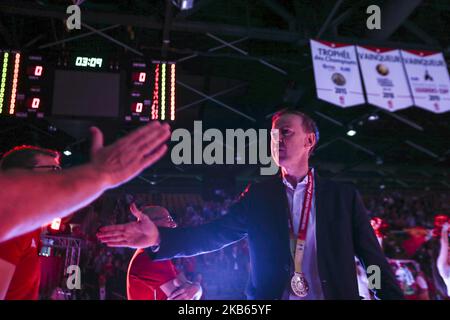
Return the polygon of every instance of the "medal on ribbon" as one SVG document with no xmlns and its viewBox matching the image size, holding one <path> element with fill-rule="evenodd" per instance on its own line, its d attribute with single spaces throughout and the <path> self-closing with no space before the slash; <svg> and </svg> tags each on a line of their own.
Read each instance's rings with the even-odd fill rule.
<svg viewBox="0 0 450 320">
<path fill-rule="evenodd" d="M 309 217 L 311 209 L 313 192 L 313 176 L 311 170 L 309 170 L 308 175 L 308 181 L 306 186 L 301 218 L 296 243 L 294 254 L 295 272 L 291 279 L 291 288 L 293 293 L 297 296 L 303 298 L 307 296 L 309 291 L 309 287 L 308 282 L 302 270 L 302 265 L 305 247 L 306 237 L 308 225 Z M 293 234 L 293 223 L 294 222 L 290 221 L 291 229 L 291 234 Z"/>
<path fill-rule="evenodd" d="M 308 283 L 303 273 L 299 273 L 295 272 L 291 280 L 291 287 L 294 294 L 300 297 L 306 297 L 308 293 L 309 289 Z"/>
</svg>

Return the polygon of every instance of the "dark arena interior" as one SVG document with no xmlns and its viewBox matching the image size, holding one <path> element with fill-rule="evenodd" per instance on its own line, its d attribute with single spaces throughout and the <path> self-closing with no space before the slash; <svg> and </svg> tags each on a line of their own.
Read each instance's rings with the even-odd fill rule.
<svg viewBox="0 0 450 320">
<path fill-rule="evenodd" d="M 1 203 L 11 199 L 25 203 L 39 197 L 48 203 L 73 199 L 50 182 L 55 176 L 68 179 L 62 185 L 82 202 L 49 213 L 45 204 L 28 215 L 31 221 L 46 214 L 51 220 L 36 229 L 20 221 L 26 232 L 6 231 L 0 238 L 0 270 L 15 270 L 0 274 L 0 298 L 8 300 L 130 300 L 359 299 L 450 300 L 450 259 L 448 251 L 448 227 L 450 223 L 450 1 L 446 0 L 226 0 L 94 0 L 0 0 L 0 152 L 5 165 L 0 172 Z M 170 124 L 167 153 L 150 164 L 83 198 L 90 185 L 78 188 L 77 175 L 68 175 L 93 165 L 100 172 L 104 165 L 91 152 L 93 125 L 103 132 L 105 145 L 117 146 L 117 158 L 130 151 L 114 143 L 155 122 Z M 31 151 L 30 146 L 59 152 L 57 165 L 18 164 L 16 157 L 7 161 L 10 150 Z M 169 218 L 170 231 L 160 233 L 160 244 L 150 240 L 136 244 L 128 236 L 146 224 Z M 271 127 L 279 129 L 278 173 L 261 174 L 270 161 Z M 11 211 L 14 202 L 0 207 L 1 223 L 23 213 Z M 44 187 L 21 184 L 14 175 L 34 175 Z M 129 141 L 125 147 L 146 148 L 159 138 Z M 376 286 L 370 264 L 381 270 L 381 289 Z M 306 119 L 304 113 L 315 121 L 318 131 L 308 129 Z M 122 234 L 101 228 L 120 224 Z M 7 194 L 12 184 L 22 191 Z M 120 167 L 133 162 L 117 159 Z M 9 162 L 19 171 L 6 169 Z M 116 149 L 105 147 L 103 154 Z M 340 270 L 352 270 L 341 276 Z"/>
</svg>

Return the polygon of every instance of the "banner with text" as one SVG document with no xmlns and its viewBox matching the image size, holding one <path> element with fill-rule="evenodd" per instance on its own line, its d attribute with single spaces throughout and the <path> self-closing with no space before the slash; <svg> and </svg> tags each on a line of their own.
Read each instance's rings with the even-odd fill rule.
<svg viewBox="0 0 450 320">
<path fill-rule="evenodd" d="M 348 107 L 365 103 L 357 59 L 355 46 L 351 45 L 311 40 L 311 47 L 317 93 L 318 98 L 341 107 Z"/>
<path fill-rule="evenodd" d="M 414 104 L 418 107 L 437 113 L 442 113 L 450 110 L 450 83 L 448 69 L 442 53 L 438 52 L 407 50 L 402 50 L 401 52 L 409 83 L 414 100 Z"/>
<path fill-rule="evenodd" d="M 362 46 L 357 46 L 358 56 L 362 74 L 368 103 L 390 111 L 394 111 L 406 108 L 412 106 L 413 102 L 401 57 L 400 50 L 396 49 L 378 48 Z"/>
</svg>

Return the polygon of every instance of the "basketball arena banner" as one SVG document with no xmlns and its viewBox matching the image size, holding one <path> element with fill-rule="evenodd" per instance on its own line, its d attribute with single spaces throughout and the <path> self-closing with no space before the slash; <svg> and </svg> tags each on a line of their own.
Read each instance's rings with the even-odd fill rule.
<svg viewBox="0 0 450 320">
<path fill-rule="evenodd" d="M 310 40 L 313 63 L 316 88 L 318 98 L 341 107 L 349 107 L 357 105 L 364 104 L 365 102 L 357 59 L 355 46 L 346 44 L 321 41 Z"/>
<path fill-rule="evenodd" d="M 413 106 L 413 101 L 402 61 L 402 57 L 398 49 L 381 48 L 362 46 L 357 46 L 357 51 L 366 94 L 367 102 L 378 107 L 391 111 L 395 111 Z"/>
<path fill-rule="evenodd" d="M 435 113 L 443 113 L 450 110 L 450 83 L 448 69 L 443 54 L 439 52 L 410 50 L 402 50 L 401 53 L 407 76 L 414 100 L 414 104 L 418 107 L 428 110 Z"/>
</svg>

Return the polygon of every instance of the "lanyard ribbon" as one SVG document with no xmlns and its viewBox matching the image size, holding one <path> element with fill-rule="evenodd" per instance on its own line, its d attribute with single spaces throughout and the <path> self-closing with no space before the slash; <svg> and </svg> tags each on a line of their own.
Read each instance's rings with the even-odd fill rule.
<svg viewBox="0 0 450 320">
<path fill-rule="evenodd" d="M 300 223 L 299 226 L 298 235 L 296 241 L 294 256 L 295 270 L 296 273 L 302 273 L 302 264 L 304 253 L 307 231 L 309 218 L 311 210 L 313 193 L 313 176 L 311 168 L 307 175 L 307 182 L 304 197 Z M 289 219 L 291 230 L 291 234 L 294 235 L 293 220 Z"/>
</svg>

